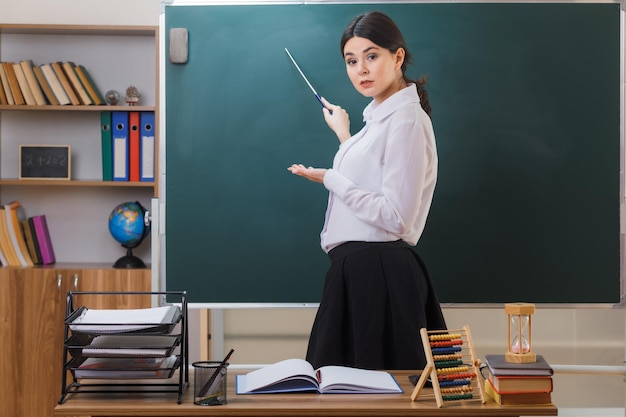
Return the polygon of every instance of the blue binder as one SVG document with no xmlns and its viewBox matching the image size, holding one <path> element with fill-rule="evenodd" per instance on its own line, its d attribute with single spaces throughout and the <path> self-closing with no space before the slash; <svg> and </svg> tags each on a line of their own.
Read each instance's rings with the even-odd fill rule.
<svg viewBox="0 0 626 417">
<path fill-rule="evenodd" d="M 124 111 L 114 111 L 111 116 L 112 130 L 113 154 L 113 181 L 129 181 L 129 143 L 128 112 Z"/>
<path fill-rule="evenodd" d="M 155 116 L 154 112 L 141 112 L 140 117 L 140 181 L 154 181 L 155 177 Z"/>
</svg>

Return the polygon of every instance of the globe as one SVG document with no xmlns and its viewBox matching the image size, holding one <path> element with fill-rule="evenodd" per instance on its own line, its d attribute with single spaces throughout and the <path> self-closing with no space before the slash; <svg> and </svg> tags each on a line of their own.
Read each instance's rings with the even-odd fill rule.
<svg viewBox="0 0 626 417">
<path fill-rule="evenodd" d="M 109 230 L 113 238 L 123 246 L 127 250 L 126 255 L 118 259 L 113 266 L 116 268 L 145 268 L 146 266 L 143 261 L 132 253 L 132 249 L 138 246 L 150 232 L 150 225 L 149 212 L 138 202 L 125 202 L 116 206 L 109 215 Z"/>
</svg>

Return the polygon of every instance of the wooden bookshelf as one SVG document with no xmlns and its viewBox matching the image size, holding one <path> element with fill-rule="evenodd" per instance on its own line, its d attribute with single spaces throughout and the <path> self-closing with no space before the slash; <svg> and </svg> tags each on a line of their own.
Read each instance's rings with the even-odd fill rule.
<svg viewBox="0 0 626 417">
<path fill-rule="evenodd" d="M 0 266 L 0 312 L 6 319 L 1 327 L 6 336 L 0 346 L 4 352 L 0 370 L 11 381 L 0 395 L 6 415 L 28 417 L 50 417 L 59 398 L 62 372 L 63 324 L 67 291 L 151 291 L 152 267 L 141 269 L 115 269 L 112 264 L 126 252 L 110 235 L 107 225 L 108 216 L 114 207 L 125 201 L 138 201 L 149 210 L 152 199 L 158 197 L 159 125 L 155 116 L 155 181 L 147 182 L 102 181 L 100 111 L 152 111 L 158 116 L 159 91 L 158 26 L 109 26 L 0 24 L 0 62 L 30 60 L 37 65 L 60 61 L 71 61 L 86 67 L 102 94 L 111 89 L 118 90 L 122 105 L 126 87 L 133 84 L 141 91 L 142 98 L 138 106 L 50 105 L 0 105 L 0 204 L 19 199 L 28 216 L 46 214 L 57 260 L 57 264 L 27 268 Z M 38 145 L 70 145 L 72 161 L 71 180 L 18 179 L 19 144 Z M 134 252 L 150 265 L 153 250 L 149 236 Z M 127 300 L 120 298 L 101 308 L 136 308 L 127 305 Z M 37 381 L 36 401 L 32 395 L 32 381 Z"/>
<path fill-rule="evenodd" d="M 155 155 L 154 162 L 155 180 L 150 182 L 102 181 L 100 115 L 104 111 L 151 111 L 158 115 L 159 91 L 158 26 L 0 24 L 0 62 L 30 60 L 36 65 L 62 61 L 69 61 L 86 66 L 102 95 L 112 88 L 120 93 L 120 105 L 0 105 L 0 205 L 18 199 L 29 215 L 62 212 L 67 200 L 82 207 L 76 221 L 94 228 L 80 236 L 71 231 L 66 235 L 53 216 L 48 219 L 59 261 L 82 262 L 108 262 L 113 255 L 106 249 L 118 251 L 106 227 L 106 211 L 125 201 L 138 201 L 149 210 L 151 199 L 158 197 L 159 132 L 158 117 L 155 117 Z M 18 180 L 18 147 L 23 144 L 42 145 L 62 144 L 71 146 L 72 167 L 71 180 Z M 130 106 L 124 102 L 125 89 L 131 85 L 137 86 L 142 96 L 138 105 Z M 111 242 L 111 248 L 88 247 L 87 234 L 95 241 Z M 151 250 L 143 248 L 150 246 L 150 238 L 142 243 L 143 257 L 150 256 Z"/>
</svg>

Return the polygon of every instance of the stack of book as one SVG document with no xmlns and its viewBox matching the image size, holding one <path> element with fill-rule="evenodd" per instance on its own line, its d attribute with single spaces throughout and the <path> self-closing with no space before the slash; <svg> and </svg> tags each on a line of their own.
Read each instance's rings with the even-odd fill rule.
<svg viewBox="0 0 626 417">
<path fill-rule="evenodd" d="M 483 373 L 485 388 L 485 393 L 500 405 L 535 405 L 552 403 L 551 394 L 553 390 L 553 370 L 542 355 L 538 355 L 535 363 L 506 363 L 504 355 L 485 355 L 486 360 L 483 369 Z"/>
<path fill-rule="evenodd" d="M 76 65 L 70 61 L 60 61 L 47 64 L 36 65 L 30 60 L 23 60 L 18 62 L 5 61 L 0 63 L 0 105 L 102 105 L 106 104 L 102 95 L 91 77 L 83 65 Z"/>
<path fill-rule="evenodd" d="M 0 265 L 5 266 L 24 266 L 45 265 L 55 263 L 56 260 L 45 215 L 38 215 L 26 218 L 22 205 L 17 199 L 9 203 L 0 206 Z"/>
</svg>

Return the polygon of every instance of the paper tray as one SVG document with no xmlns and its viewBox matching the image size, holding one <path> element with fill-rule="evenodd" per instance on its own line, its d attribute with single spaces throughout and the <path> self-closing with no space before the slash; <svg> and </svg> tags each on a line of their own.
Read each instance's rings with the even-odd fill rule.
<svg viewBox="0 0 626 417">
<path fill-rule="evenodd" d="M 74 311 L 66 318 L 65 323 L 74 334 L 85 334 L 92 335 L 142 333 L 149 334 L 167 334 L 171 333 L 176 325 L 181 321 L 182 315 L 179 306 L 171 306 L 167 307 L 167 313 L 158 316 L 156 320 L 137 320 L 137 317 L 144 317 L 149 316 L 144 314 L 138 314 L 158 310 L 154 309 L 107 310 L 90 310 L 83 306 Z M 116 317 L 107 322 L 106 315 L 114 312 Z M 88 317 L 96 315 L 96 320 L 92 322 Z"/>
<path fill-rule="evenodd" d="M 166 379 L 171 378 L 180 365 L 180 355 L 163 358 L 140 358 L 136 357 L 130 358 L 73 358 L 68 365 L 68 367 L 75 379 Z"/>
<path fill-rule="evenodd" d="M 73 334 L 65 343 L 68 350 L 73 357 L 166 357 L 171 355 L 176 347 L 180 345 L 182 335 L 154 335 L 147 333 L 132 333 L 130 334 L 109 334 L 96 336 L 85 334 Z"/>
</svg>

